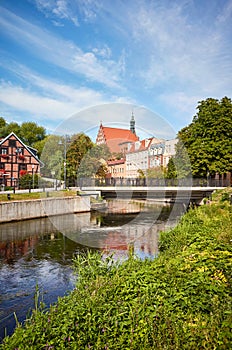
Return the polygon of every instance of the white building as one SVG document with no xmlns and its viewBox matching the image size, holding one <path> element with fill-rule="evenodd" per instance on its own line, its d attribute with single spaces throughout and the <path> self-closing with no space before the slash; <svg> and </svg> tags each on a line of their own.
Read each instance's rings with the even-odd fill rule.
<svg viewBox="0 0 232 350">
<path fill-rule="evenodd" d="M 171 139 L 173 140 L 169 140 L 165 141 L 165 145 L 163 157 L 163 166 L 166 167 L 167 167 L 168 163 L 170 159 L 170 158 L 174 156 L 176 152 L 175 149 L 175 145 L 177 144 L 178 140 L 179 139 Z"/>
</svg>

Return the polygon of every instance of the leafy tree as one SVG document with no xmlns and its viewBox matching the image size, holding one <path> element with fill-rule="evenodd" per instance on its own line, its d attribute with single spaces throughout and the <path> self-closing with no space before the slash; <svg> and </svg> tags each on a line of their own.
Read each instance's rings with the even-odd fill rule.
<svg viewBox="0 0 232 350">
<path fill-rule="evenodd" d="M 220 100 L 209 98 L 200 102 L 197 108 L 198 112 L 194 117 L 192 123 L 188 126 L 179 131 L 178 135 L 179 141 L 176 148 L 175 165 L 178 159 L 183 159 L 183 148 L 186 147 L 191 164 L 191 168 L 185 169 L 186 161 L 179 165 L 181 170 L 190 173 L 192 170 L 192 175 L 195 177 L 205 177 L 209 174 L 232 172 L 231 150 L 232 128 L 232 101 L 227 97 L 225 97 Z"/>
<path fill-rule="evenodd" d="M 78 177 L 92 177 L 94 176 L 100 178 L 105 178 L 106 175 L 108 171 L 107 165 L 106 161 L 111 157 L 111 154 L 107 145 L 93 145 L 93 147 L 86 154 L 82 160 L 78 169 Z"/>
<path fill-rule="evenodd" d="M 187 148 L 185 147 L 184 140 L 183 142 L 180 138 L 179 140 L 175 147 L 176 151 L 176 153 L 174 157 L 173 158 L 173 162 L 175 166 L 176 170 L 176 177 L 180 179 L 193 176 L 192 175 L 192 172 L 190 160 Z"/>
<path fill-rule="evenodd" d="M 160 179 L 164 178 L 165 173 L 165 169 L 161 166 L 156 166 L 158 167 L 154 167 L 147 170 L 147 178 L 153 178 Z"/>
<path fill-rule="evenodd" d="M 41 170 L 43 176 L 48 177 L 61 178 L 61 174 L 64 158 L 64 150 L 63 148 L 64 146 L 60 144 L 61 139 L 60 136 L 54 135 L 49 135 L 43 140 L 36 143 L 35 142 L 35 146 L 37 149 L 37 145 L 41 155 L 40 158 L 43 163 L 44 163 L 44 167 Z"/>
<path fill-rule="evenodd" d="M 45 128 L 41 126 L 38 126 L 37 123 L 33 122 L 23 122 L 20 128 L 20 138 L 24 141 L 26 145 L 33 146 L 34 143 L 38 141 L 40 141 L 44 139 L 46 134 Z"/>
<path fill-rule="evenodd" d="M 4 118 L 2 117 L 0 117 L 0 130 L 4 127 L 6 126 L 6 122 Z"/>
<path fill-rule="evenodd" d="M 15 122 L 12 122 L 8 124 L 7 123 L 0 129 L 1 137 L 5 137 L 11 133 L 12 132 L 14 132 L 18 137 L 20 133 L 20 126 L 19 124 Z"/>
<path fill-rule="evenodd" d="M 94 144 L 93 143 L 89 137 L 83 133 L 79 133 L 72 136 L 69 145 L 68 143 L 67 156 L 67 177 L 71 183 L 75 183 L 75 182 L 77 178 L 78 169 L 80 165 L 83 158 L 91 148 L 93 148 Z"/>
<path fill-rule="evenodd" d="M 46 148 L 46 144 L 48 140 L 51 135 L 48 136 L 47 136 L 42 140 L 36 141 L 33 145 L 33 149 L 34 147 L 37 151 L 38 158 L 39 156 L 40 158 L 43 152 L 45 146 Z"/>
<path fill-rule="evenodd" d="M 145 175 L 142 169 L 138 169 L 137 172 L 138 174 L 140 179 L 146 178 L 145 177 Z"/>
<path fill-rule="evenodd" d="M 166 178 L 170 179 L 178 177 L 177 176 L 177 172 L 175 164 L 173 157 L 171 157 L 168 163 L 167 167 Z"/>
</svg>

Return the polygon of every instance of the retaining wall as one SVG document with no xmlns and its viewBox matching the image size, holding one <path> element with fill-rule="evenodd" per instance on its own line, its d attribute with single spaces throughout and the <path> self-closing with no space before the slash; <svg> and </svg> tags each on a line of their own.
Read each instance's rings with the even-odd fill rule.
<svg viewBox="0 0 232 350">
<path fill-rule="evenodd" d="M 30 200 L 26 200 L 3 202 L 0 203 L 0 223 L 5 222 L 21 220 L 37 218 L 57 215 L 61 215 L 65 214 L 86 212 L 90 211 L 90 196 L 80 197 L 76 197 L 68 197 L 50 198 Z"/>
</svg>

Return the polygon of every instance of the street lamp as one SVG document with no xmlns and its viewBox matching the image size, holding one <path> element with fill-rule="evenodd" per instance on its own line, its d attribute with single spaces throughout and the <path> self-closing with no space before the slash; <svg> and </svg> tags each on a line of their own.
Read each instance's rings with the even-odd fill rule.
<svg viewBox="0 0 232 350">
<path fill-rule="evenodd" d="M 32 164 L 32 183 L 33 185 L 32 186 L 34 190 L 34 164 Z"/>
<path fill-rule="evenodd" d="M 64 164 L 63 162 L 64 168 L 64 189 L 66 189 L 66 184 L 67 170 L 66 166 L 67 150 L 67 135 L 65 135 L 64 138 Z M 63 145 L 63 143 L 61 139 L 59 142 L 59 145 Z"/>
</svg>

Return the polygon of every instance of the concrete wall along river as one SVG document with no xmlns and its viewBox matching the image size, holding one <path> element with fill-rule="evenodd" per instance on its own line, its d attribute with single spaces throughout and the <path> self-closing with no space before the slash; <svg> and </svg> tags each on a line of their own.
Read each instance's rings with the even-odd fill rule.
<svg viewBox="0 0 232 350">
<path fill-rule="evenodd" d="M 57 215 L 61 215 L 65 214 L 86 212 L 90 211 L 90 196 L 81 197 L 77 196 L 75 197 L 70 197 L 48 198 L 43 199 L 25 200 L 2 202 L 0 204 L 0 222 L 7 222 L 11 221 L 37 218 Z"/>
</svg>

